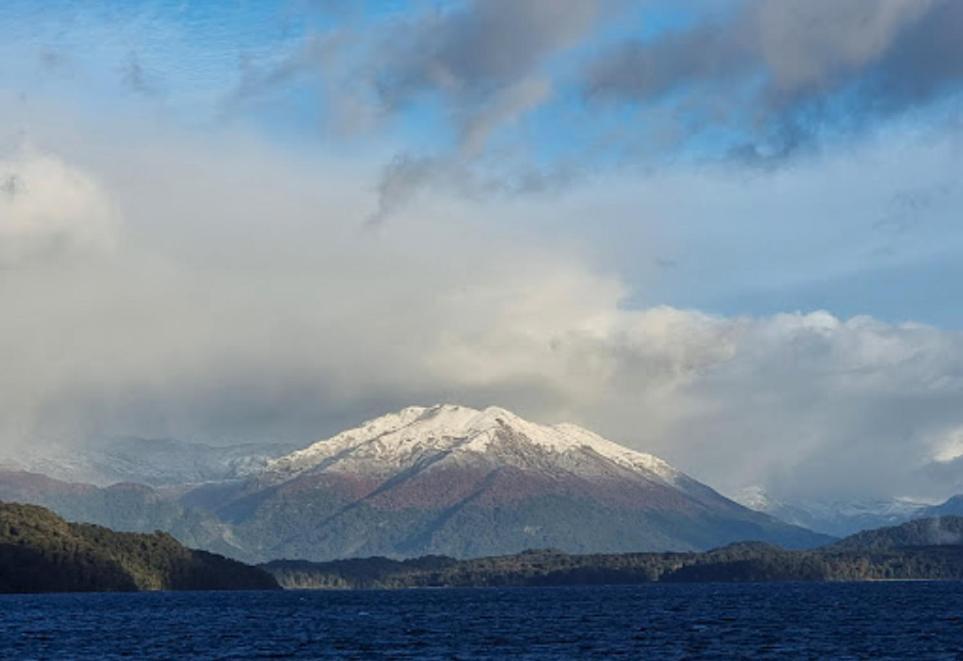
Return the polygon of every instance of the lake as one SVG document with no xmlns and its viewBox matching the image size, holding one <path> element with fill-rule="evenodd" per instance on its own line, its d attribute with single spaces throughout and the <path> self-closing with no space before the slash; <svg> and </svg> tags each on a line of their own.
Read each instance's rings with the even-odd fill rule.
<svg viewBox="0 0 963 661">
<path fill-rule="evenodd" d="M 105 658 L 238 657 L 463 658 L 654 657 L 658 658 L 755 656 L 954 658 L 963 651 L 963 583 L 894 582 L 833 584 L 652 584 L 640 586 L 330 592 L 228 592 L 20 595 L 0 595 L 0 646 L 2 658 Z"/>
</svg>

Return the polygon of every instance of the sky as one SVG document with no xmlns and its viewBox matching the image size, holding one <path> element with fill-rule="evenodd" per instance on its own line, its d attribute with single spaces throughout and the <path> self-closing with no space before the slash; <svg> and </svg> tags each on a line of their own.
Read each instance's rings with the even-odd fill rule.
<svg viewBox="0 0 963 661">
<path fill-rule="evenodd" d="M 111 436 L 170 437 L 209 443 L 313 441 L 360 421 L 413 404 L 501 405 L 535 421 L 579 423 L 630 447 L 652 452 L 730 495 L 757 485 L 781 499 L 944 498 L 963 491 L 963 23 L 963 4 L 952 0 L 478 0 L 373 1 L 298 0 L 34 2 L 6 0 L 0 13 L 0 447 L 6 451 Z"/>
</svg>

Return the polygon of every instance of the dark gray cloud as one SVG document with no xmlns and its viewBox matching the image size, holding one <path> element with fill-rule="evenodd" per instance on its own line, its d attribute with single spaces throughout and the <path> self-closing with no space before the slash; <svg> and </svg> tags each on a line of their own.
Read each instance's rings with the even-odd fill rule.
<svg viewBox="0 0 963 661">
<path fill-rule="evenodd" d="M 584 83 L 589 98 L 664 105 L 689 126 L 727 127 L 748 137 L 746 143 L 735 147 L 733 154 L 752 160 L 783 157 L 808 143 L 824 129 L 861 130 L 875 118 L 906 111 L 933 101 L 948 91 L 959 91 L 963 78 L 963 4 L 952 0 L 784 0 L 777 2 L 747 2 L 728 15 L 714 14 L 710 20 L 648 40 L 631 40 L 612 49 L 587 66 Z"/>
<path fill-rule="evenodd" d="M 467 139 L 477 128 L 476 123 L 490 120 L 492 105 L 500 106 L 499 115 L 509 116 L 536 103 L 546 95 L 536 83 L 521 84 L 537 73 L 548 58 L 563 49 L 572 46 L 594 26 L 605 2 L 598 0 L 572 0 L 563 4 L 550 0 L 486 0 L 472 3 L 464 9 L 425 16 L 397 27 L 379 50 L 376 82 L 380 96 L 387 108 L 398 109 L 425 93 L 441 93 L 455 105 L 463 139 Z"/>
<path fill-rule="evenodd" d="M 562 5 L 552 0 L 479 0 L 461 9 L 434 13 L 395 25 L 383 47 L 382 89 L 387 100 L 398 103 L 427 88 L 446 88 L 466 92 L 484 92 L 510 84 L 524 77 L 541 64 L 545 56 L 571 45 L 593 26 L 600 13 L 604 0 L 572 0 Z"/>
<path fill-rule="evenodd" d="M 584 172 L 573 166 L 566 164 L 540 168 L 524 163 L 514 167 L 502 163 L 499 168 L 489 168 L 487 163 L 460 154 L 422 155 L 412 152 L 401 152 L 382 168 L 376 188 L 377 208 L 368 217 L 366 223 L 368 227 L 378 226 L 412 202 L 424 188 L 436 187 L 455 192 L 462 197 L 477 200 L 526 195 L 551 194 L 562 190 L 584 176 Z"/>
<path fill-rule="evenodd" d="M 353 95 L 364 88 L 380 114 L 388 117 L 427 95 L 437 95 L 445 103 L 462 142 L 475 144 L 483 140 L 496 124 L 510 120 L 547 100 L 552 85 L 540 74 L 550 57 L 575 44 L 594 27 L 607 6 L 615 6 L 612 0 L 571 0 L 563 4 L 550 0 L 479 0 L 462 6 L 418 14 L 411 18 L 394 18 L 362 30 L 350 22 L 326 34 L 309 36 L 292 54 L 269 66 L 258 68 L 251 63 L 242 63 L 242 81 L 230 100 L 244 101 L 269 92 L 302 76 L 315 75 L 348 90 Z"/>
<path fill-rule="evenodd" d="M 333 32 L 309 37 L 296 51 L 267 68 L 244 63 L 241 82 L 228 100 L 228 107 L 248 102 L 298 80 L 313 78 L 325 91 L 325 112 L 339 126 L 354 130 L 380 124 L 429 97 L 439 101 L 455 136 L 453 146 L 431 154 L 414 147 L 401 151 L 386 165 L 376 186 L 379 202 L 368 223 L 379 224 L 425 187 L 443 182 L 465 192 L 493 187 L 503 191 L 544 189 L 552 177 L 533 171 L 495 176 L 474 171 L 473 164 L 485 154 L 492 134 L 549 101 L 554 89 L 546 68 L 555 55 L 578 44 L 618 2 L 614 0 L 479 0 L 460 6 L 388 20 L 376 28 L 358 29 L 350 23 Z"/>
<path fill-rule="evenodd" d="M 367 220 L 367 226 L 377 226 L 392 214 L 408 203 L 420 188 L 439 176 L 444 170 L 436 159 L 408 154 L 400 154 L 384 167 L 377 188 L 377 209 Z"/>
</svg>

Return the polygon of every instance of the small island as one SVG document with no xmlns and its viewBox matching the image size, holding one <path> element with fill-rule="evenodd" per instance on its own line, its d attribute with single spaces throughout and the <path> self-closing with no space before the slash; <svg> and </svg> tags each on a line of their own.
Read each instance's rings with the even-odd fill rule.
<svg viewBox="0 0 963 661">
<path fill-rule="evenodd" d="M 385 589 L 431 587 L 469 587 L 631 584 L 658 582 L 739 582 L 918 580 L 963 580 L 963 517 L 944 517 L 916 520 L 894 527 L 862 532 L 829 545 L 810 550 L 787 550 L 773 545 L 755 542 L 739 543 L 701 553 L 635 553 L 575 555 L 553 550 L 534 550 L 512 555 L 460 560 L 444 556 L 428 556 L 404 561 L 379 557 L 320 562 L 280 560 L 261 565 L 286 589 Z"/>
<path fill-rule="evenodd" d="M 219 555 L 186 548 L 170 535 L 160 532 L 149 534 L 116 532 L 104 527 L 82 523 L 69 523 L 43 507 L 12 503 L 0 503 L 0 593 L 119 591 L 165 590 L 254 590 L 279 589 L 276 580 L 265 571 Z"/>
</svg>

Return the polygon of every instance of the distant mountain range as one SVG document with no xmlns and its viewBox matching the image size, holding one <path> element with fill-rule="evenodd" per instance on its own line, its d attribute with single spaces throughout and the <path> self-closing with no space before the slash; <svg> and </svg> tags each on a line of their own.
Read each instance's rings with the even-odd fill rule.
<svg viewBox="0 0 963 661">
<path fill-rule="evenodd" d="M 62 482 L 107 487 L 121 483 L 127 484 L 128 500 L 134 485 L 152 486 L 159 492 L 150 498 L 170 500 L 171 493 L 182 493 L 193 486 L 244 480 L 265 472 L 271 462 L 300 449 L 299 445 L 289 442 L 251 443 L 217 446 L 160 438 L 118 437 L 94 440 L 70 445 L 45 443 L 0 456 L 0 472 L 6 471 L 8 477 L 17 471 L 42 475 Z M 732 499 L 750 509 L 768 514 L 787 523 L 831 536 L 842 537 L 861 530 L 894 525 L 917 517 L 963 514 L 963 495 L 940 505 L 905 498 L 862 500 L 786 500 L 773 497 L 759 486 L 742 489 Z M 88 503 L 73 504 L 68 515 L 80 514 L 93 515 Z M 43 499 L 43 504 L 56 507 L 56 498 Z M 142 523 L 150 526 L 151 516 L 143 516 Z M 117 521 L 103 520 L 104 525 L 114 525 Z M 190 537 L 187 542 L 192 543 L 198 538 Z"/>
<path fill-rule="evenodd" d="M 144 469 L 136 452 L 108 451 L 110 472 L 145 476 L 158 487 L 124 484 L 100 488 L 18 471 L 0 472 L 0 499 L 42 503 L 72 519 L 93 521 L 128 530 L 169 530 L 187 543 L 250 561 L 287 557 L 315 560 L 382 554 L 401 558 L 432 553 L 465 557 L 516 552 L 535 547 L 554 547 L 568 552 L 702 550 L 747 538 L 793 547 L 815 546 L 831 539 L 739 505 L 653 456 L 627 449 L 573 425 L 540 426 L 503 409 L 441 405 L 403 409 L 284 456 L 247 461 L 242 454 L 184 454 L 172 463 L 171 456 L 183 452 L 182 445 L 154 446 Z M 105 462 L 94 462 L 103 476 Z M 191 484 L 174 486 L 175 478 Z"/>
<path fill-rule="evenodd" d="M 72 446 L 44 446 L 0 460 L 0 500 L 37 503 L 74 521 L 87 521 L 131 532 L 167 531 L 186 544 L 254 563 L 281 557 L 317 560 L 374 555 L 410 557 L 433 553 L 469 558 L 548 546 L 570 552 L 675 551 L 702 550 L 749 538 L 794 547 L 809 547 L 862 530 L 894 525 L 919 517 L 963 515 L 963 496 L 935 505 L 905 500 L 854 502 L 780 502 L 758 488 L 744 490 L 733 502 L 654 456 L 627 449 L 573 425 L 539 426 L 498 407 L 480 410 L 454 405 L 406 408 L 300 449 L 277 442 L 216 447 L 165 439 L 116 438 Z"/>
<path fill-rule="evenodd" d="M 864 530 L 897 525 L 912 519 L 957 515 L 963 515 L 963 496 L 955 496 L 940 504 L 936 504 L 904 498 L 851 501 L 829 500 L 797 500 L 789 502 L 770 497 L 764 490 L 758 487 L 743 489 L 734 499 L 752 509 L 769 514 L 789 523 L 834 536 L 842 537 Z"/>
</svg>

